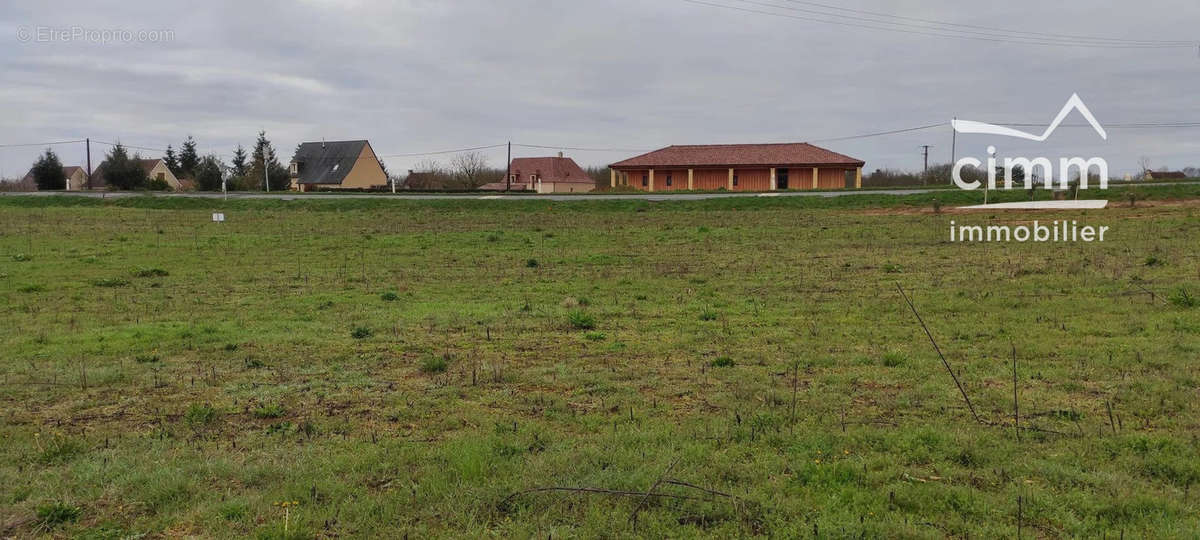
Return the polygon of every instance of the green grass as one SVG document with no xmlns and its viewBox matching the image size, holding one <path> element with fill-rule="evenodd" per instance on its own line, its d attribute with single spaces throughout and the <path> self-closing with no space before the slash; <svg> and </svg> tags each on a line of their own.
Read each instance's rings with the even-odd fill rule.
<svg viewBox="0 0 1200 540">
<path fill-rule="evenodd" d="M 682 202 L 408 201 L 378 200 L 233 201 L 150 198 L 107 200 L 0 197 L 0 401 L 0 524 L 6 537 L 285 537 L 279 500 L 295 501 L 286 537 L 809 537 L 866 538 L 1016 537 L 1019 496 L 1024 536 L 1193 538 L 1200 534 L 1198 413 L 1200 385 L 1196 206 L 1129 206 L 1115 189 L 1113 209 L 1089 212 L 957 214 L 947 209 L 976 195 L 939 191 L 947 212 L 935 215 L 930 197 L 774 198 Z M 959 244 L 947 242 L 948 221 L 1010 224 L 1065 218 L 1113 228 L 1105 244 Z M 583 487 L 644 493 L 661 478 L 660 493 L 709 497 L 685 483 L 735 496 L 707 501 L 562 492 L 513 493 L 540 487 Z M 977 423 L 895 286 L 909 293 L 984 423 Z M 1199 195 L 1193 186 L 1138 188 L 1139 202 Z M 1017 351 L 1021 438 L 1012 429 L 1012 349 Z M 226 223 L 210 223 L 213 210 L 225 211 Z"/>
</svg>

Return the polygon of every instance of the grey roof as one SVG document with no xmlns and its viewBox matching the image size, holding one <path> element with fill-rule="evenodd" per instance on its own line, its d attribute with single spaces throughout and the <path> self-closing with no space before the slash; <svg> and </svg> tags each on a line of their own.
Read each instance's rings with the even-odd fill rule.
<svg viewBox="0 0 1200 540">
<path fill-rule="evenodd" d="M 369 143 L 365 140 L 347 141 L 305 142 L 299 146 L 293 159 L 299 166 L 297 182 L 301 184 L 340 184 L 354 167 L 363 150 Z"/>
</svg>

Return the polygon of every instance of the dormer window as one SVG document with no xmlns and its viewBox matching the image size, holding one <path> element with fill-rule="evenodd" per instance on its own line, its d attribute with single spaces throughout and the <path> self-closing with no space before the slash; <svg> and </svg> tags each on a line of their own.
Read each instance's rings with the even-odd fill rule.
<svg viewBox="0 0 1200 540">
<path fill-rule="evenodd" d="M 299 170 L 300 166 L 299 162 L 293 161 L 290 165 L 289 171 L 291 176 L 299 176 Z"/>
</svg>

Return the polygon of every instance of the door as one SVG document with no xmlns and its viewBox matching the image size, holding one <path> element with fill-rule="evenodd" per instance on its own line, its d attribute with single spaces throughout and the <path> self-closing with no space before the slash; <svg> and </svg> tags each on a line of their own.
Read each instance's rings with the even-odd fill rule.
<svg viewBox="0 0 1200 540">
<path fill-rule="evenodd" d="M 781 190 L 785 190 L 789 189 L 788 178 L 788 169 L 782 168 L 777 170 L 776 177 L 776 181 L 777 189 Z"/>
</svg>

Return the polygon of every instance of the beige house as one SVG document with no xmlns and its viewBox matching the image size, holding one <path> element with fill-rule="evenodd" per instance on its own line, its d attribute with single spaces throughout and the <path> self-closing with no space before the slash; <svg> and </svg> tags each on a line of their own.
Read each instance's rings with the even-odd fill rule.
<svg viewBox="0 0 1200 540">
<path fill-rule="evenodd" d="M 595 181 L 574 160 L 559 153 L 557 157 L 514 158 L 511 162 L 509 182 L 497 182 L 486 184 L 478 189 L 490 191 L 533 191 L 537 193 L 586 193 L 595 189 Z"/>
<path fill-rule="evenodd" d="M 147 176 L 150 180 L 158 180 L 165 181 L 168 186 L 173 190 L 179 190 L 181 186 L 180 182 L 167 166 L 164 160 L 160 158 L 155 158 L 151 159 L 138 159 L 136 160 L 146 172 Z M 105 189 L 108 185 L 104 177 L 104 171 L 108 161 L 104 161 L 93 172 L 89 185 L 86 189 Z"/>
<path fill-rule="evenodd" d="M 76 166 L 68 166 L 62 168 L 65 181 L 65 189 L 73 191 L 86 189 L 87 179 L 87 173 L 82 167 Z M 23 178 L 22 182 L 28 185 L 36 185 L 33 176 L 33 171 L 32 170 Z"/>
<path fill-rule="evenodd" d="M 299 146 L 290 164 L 291 189 L 303 192 L 324 189 L 363 189 L 382 188 L 388 186 L 388 178 L 381 164 L 368 141 L 364 140 L 338 141 L 306 142 Z"/>
</svg>

